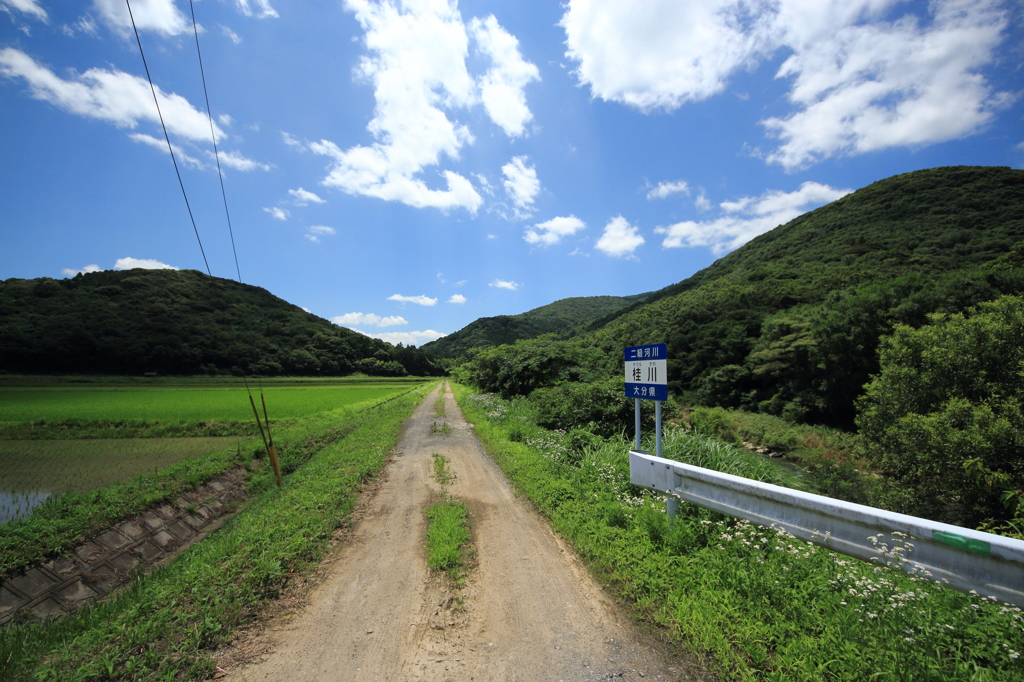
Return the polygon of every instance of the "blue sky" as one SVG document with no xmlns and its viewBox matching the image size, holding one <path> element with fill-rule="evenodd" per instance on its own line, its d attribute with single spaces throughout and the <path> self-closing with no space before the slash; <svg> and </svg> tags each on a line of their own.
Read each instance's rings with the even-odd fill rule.
<svg viewBox="0 0 1024 682">
<path fill-rule="evenodd" d="M 625 295 L 654 290 L 682 280 L 759 234 L 878 179 L 921 168 L 958 164 L 1024 167 L 1024 13 L 1019 2 L 854 0 L 533 2 L 200 0 L 193 4 L 242 280 L 336 322 L 394 342 L 421 344 L 484 316 L 518 313 L 569 296 Z M 0 0 L 0 278 L 67 277 L 81 271 L 139 266 L 206 269 L 167 149 L 125 4 L 117 1 Z M 132 9 L 212 275 L 236 278 L 187 0 L 133 0 Z"/>
</svg>

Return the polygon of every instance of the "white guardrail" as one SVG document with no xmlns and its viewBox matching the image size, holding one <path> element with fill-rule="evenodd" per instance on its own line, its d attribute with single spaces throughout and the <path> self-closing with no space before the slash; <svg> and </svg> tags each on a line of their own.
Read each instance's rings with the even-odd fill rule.
<svg viewBox="0 0 1024 682">
<path fill-rule="evenodd" d="M 630 450 L 629 457 L 631 483 L 673 495 L 706 508 L 766 526 L 776 524 L 801 539 L 859 559 L 884 563 L 885 559 L 869 538 L 873 536 L 890 548 L 897 546 L 892 533 L 897 532 L 912 536 L 908 541 L 914 545 L 902 555 L 909 561 L 901 563 L 908 572 L 929 571 L 929 580 L 946 580 L 950 586 L 963 591 L 975 590 L 982 595 L 995 597 L 1002 601 L 1024 606 L 1024 541 L 904 515 L 714 471 L 654 456 L 642 450 Z"/>
</svg>

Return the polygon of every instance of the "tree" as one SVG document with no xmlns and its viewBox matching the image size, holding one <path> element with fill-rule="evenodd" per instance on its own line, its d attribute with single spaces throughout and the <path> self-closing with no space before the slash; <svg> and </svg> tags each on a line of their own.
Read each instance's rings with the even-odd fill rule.
<svg viewBox="0 0 1024 682">
<path fill-rule="evenodd" d="M 534 389 L 568 382 L 587 381 L 596 377 L 595 368 L 600 365 L 601 353 L 597 349 L 584 347 L 578 342 L 559 341 L 555 335 L 549 334 L 530 340 L 520 340 L 512 345 L 502 345 L 477 351 L 470 361 L 461 366 L 457 372 L 457 380 L 470 382 L 485 392 L 495 392 L 506 398 L 529 395 Z"/>
<path fill-rule="evenodd" d="M 873 459 L 897 485 L 890 503 L 897 510 L 964 525 L 975 525 L 986 519 L 1006 519 L 1009 513 L 1002 500 L 1005 490 L 997 490 L 970 471 L 969 461 L 985 470 L 1005 474 L 1008 487 L 1024 488 L 1024 297 L 1007 296 L 982 304 L 962 314 L 937 314 L 929 316 L 929 323 L 917 330 L 899 324 L 881 346 L 880 372 L 869 384 L 859 403 L 858 423 Z"/>
</svg>

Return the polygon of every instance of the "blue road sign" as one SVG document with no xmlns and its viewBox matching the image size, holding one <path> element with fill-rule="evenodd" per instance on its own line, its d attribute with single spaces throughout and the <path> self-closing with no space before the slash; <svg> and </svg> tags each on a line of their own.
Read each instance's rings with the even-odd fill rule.
<svg viewBox="0 0 1024 682">
<path fill-rule="evenodd" d="M 667 344 L 662 343 L 640 346 L 626 347 L 624 352 L 625 366 L 625 397 L 663 401 L 668 400 L 667 376 Z"/>
</svg>

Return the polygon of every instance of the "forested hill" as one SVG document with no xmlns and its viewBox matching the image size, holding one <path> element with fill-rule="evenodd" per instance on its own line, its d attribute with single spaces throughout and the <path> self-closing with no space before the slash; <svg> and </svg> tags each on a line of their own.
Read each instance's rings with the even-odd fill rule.
<svg viewBox="0 0 1024 682">
<path fill-rule="evenodd" d="M 878 372 L 877 343 L 897 322 L 919 327 L 931 312 L 957 312 L 1005 293 L 1024 293 L 1024 171 L 1000 167 L 946 167 L 918 171 L 884 179 L 766 233 L 693 276 L 630 306 L 585 337 L 617 360 L 623 346 L 665 341 L 669 348 L 670 386 L 707 404 L 742 407 L 804 419 L 851 424 L 854 401 L 871 373 Z"/>
<path fill-rule="evenodd" d="M 571 335 L 600 319 L 604 318 L 649 295 L 640 294 L 625 297 L 607 296 L 577 297 L 562 299 L 555 302 L 517 315 L 508 315 L 480 318 L 458 331 L 422 346 L 424 349 L 443 357 L 454 358 L 464 355 L 470 348 L 495 346 L 512 343 L 520 339 L 535 338 L 546 333 L 557 333 L 563 336 Z"/>
<path fill-rule="evenodd" d="M 181 374 L 258 372 L 263 375 L 344 375 L 358 371 L 376 375 L 425 375 L 442 373 L 430 355 L 418 349 L 395 347 L 336 325 L 270 294 L 264 289 L 206 275 L 194 270 L 132 270 L 81 274 L 71 279 L 10 279 L 0 282 L 0 371 L 15 373 L 135 374 L 144 373 Z"/>
</svg>

